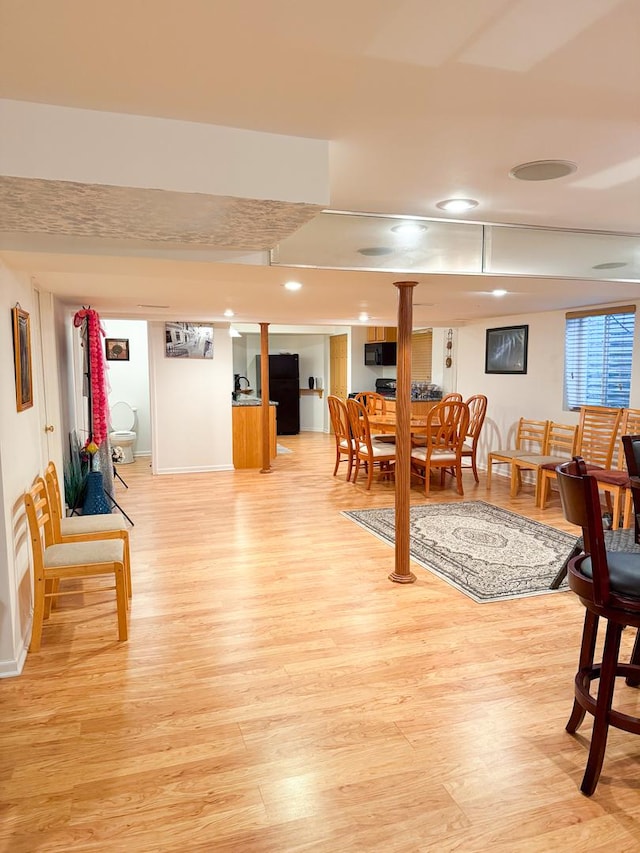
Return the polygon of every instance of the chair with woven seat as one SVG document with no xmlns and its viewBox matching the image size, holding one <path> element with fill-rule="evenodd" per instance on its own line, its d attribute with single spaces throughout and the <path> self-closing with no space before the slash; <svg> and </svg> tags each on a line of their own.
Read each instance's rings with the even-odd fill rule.
<svg viewBox="0 0 640 853">
<path fill-rule="evenodd" d="M 351 434 L 348 415 L 346 406 L 343 400 L 334 395 L 328 395 L 327 400 L 332 427 L 336 444 L 336 457 L 333 476 L 336 476 L 340 462 L 345 461 L 348 463 L 346 480 L 349 481 L 351 477 L 354 454 L 354 443 Z"/>
<path fill-rule="evenodd" d="M 516 428 L 515 444 L 514 448 L 504 448 L 493 450 L 487 456 L 487 488 L 491 487 L 493 464 L 507 464 L 511 466 L 512 461 L 516 457 L 542 453 L 547 441 L 550 425 L 550 420 L 534 420 L 521 417 Z"/>
<path fill-rule="evenodd" d="M 124 558 L 124 543 L 122 539 L 107 539 L 61 544 L 52 541 L 50 503 L 45 482 L 42 477 L 38 477 L 30 490 L 25 493 L 24 501 L 30 537 L 33 563 L 34 593 L 33 623 L 30 650 L 35 652 L 40 648 L 44 621 L 50 613 L 52 599 L 66 595 L 77 595 L 77 589 L 70 591 L 60 589 L 61 582 L 72 579 L 112 576 L 114 580 L 113 586 L 82 589 L 82 593 L 99 592 L 115 588 L 119 641 L 126 641 L 128 637 L 127 618 L 127 588 Z"/>
<path fill-rule="evenodd" d="M 457 490 L 460 495 L 464 494 L 462 482 L 462 449 L 469 422 L 469 408 L 463 401 L 449 400 L 437 404 L 427 413 L 426 434 L 426 445 L 412 448 L 411 463 L 413 472 L 425 480 L 425 495 L 429 496 L 430 486 L 430 475 L 433 470 L 440 470 L 440 481 L 442 487 L 447 469 L 451 469 L 456 479 Z"/>
<path fill-rule="evenodd" d="M 538 506 L 540 502 L 541 474 L 543 467 L 551 465 L 558 465 L 571 459 L 576 452 L 577 434 L 577 425 L 570 425 L 558 423 L 551 421 L 543 451 L 539 454 L 529 454 L 513 458 L 511 465 L 511 498 L 516 497 L 522 485 L 522 470 L 528 470 L 534 472 L 535 478 L 535 505 Z"/>
<path fill-rule="evenodd" d="M 623 413 L 622 409 L 612 407 L 592 406 L 582 406 L 580 412 L 576 453 L 584 459 L 588 468 L 596 467 L 605 470 L 611 469 L 611 464 L 616 442 L 619 436 L 619 428 Z M 541 480 L 539 494 L 539 508 L 544 509 L 546 505 L 551 482 L 556 479 L 556 466 L 553 462 L 543 465 L 540 472 Z"/>
<path fill-rule="evenodd" d="M 574 460 L 559 466 L 556 475 L 565 519 L 582 528 L 584 553 L 573 557 L 568 566 L 569 586 L 578 596 L 586 609 L 578 669 L 574 683 L 574 704 L 565 730 L 574 735 L 588 712 L 594 719 L 588 760 L 581 786 L 582 792 L 588 796 L 594 793 L 599 780 L 604 759 L 609 726 L 640 735 L 640 717 L 621 712 L 613 707 L 616 678 L 625 677 L 630 685 L 636 685 L 640 680 L 640 666 L 636 647 L 629 663 L 620 663 L 619 656 L 622 632 L 627 625 L 640 629 L 640 555 L 636 553 L 606 551 L 598 485 L 594 476 L 588 474 L 584 460 L 574 456 Z M 594 662 L 600 618 L 607 622 L 601 662 Z M 591 683 L 598 679 L 597 697 L 591 691 Z"/>
<path fill-rule="evenodd" d="M 471 467 L 476 483 L 479 483 L 476 460 L 477 454 L 477 446 L 486 415 L 487 407 L 487 396 L 480 394 L 470 396 L 466 401 L 469 411 L 469 421 L 465 438 L 461 453 L 462 460 L 466 459 L 470 459 L 470 464 L 462 467 Z"/>
<path fill-rule="evenodd" d="M 396 457 L 396 447 L 395 443 L 376 441 L 371 434 L 367 410 L 361 402 L 355 399 L 348 399 L 346 403 L 352 437 L 354 441 L 354 451 L 355 469 L 353 478 L 355 484 L 362 463 L 367 471 L 367 490 L 371 487 L 374 466 L 377 465 L 383 473 L 392 471 L 391 466 Z"/>
<path fill-rule="evenodd" d="M 120 514 L 110 513 L 65 517 L 62 511 L 62 499 L 59 480 L 55 464 L 50 460 L 45 471 L 45 480 L 49 500 L 53 542 L 62 544 L 110 539 L 121 539 L 123 543 L 128 598 L 132 595 L 130 547 L 129 534 L 124 517 Z"/>
</svg>

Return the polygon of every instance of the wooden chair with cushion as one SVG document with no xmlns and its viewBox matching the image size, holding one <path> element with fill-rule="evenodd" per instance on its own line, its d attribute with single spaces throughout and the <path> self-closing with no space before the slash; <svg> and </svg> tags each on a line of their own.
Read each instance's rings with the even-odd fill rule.
<svg viewBox="0 0 640 853">
<path fill-rule="evenodd" d="M 336 444 L 336 457 L 333 476 L 337 473 L 339 465 L 341 461 L 347 461 L 348 465 L 347 470 L 346 480 L 349 481 L 351 477 L 354 454 L 354 443 L 351 435 L 347 410 L 345 403 L 338 397 L 334 395 L 329 395 L 327 399 L 332 427 Z"/>
<path fill-rule="evenodd" d="M 581 456 L 564 464 L 557 469 L 557 479 L 564 515 L 568 521 L 582 528 L 584 553 L 571 558 L 568 570 L 569 586 L 578 596 L 586 609 L 578 669 L 574 683 L 574 704 L 566 729 L 571 734 L 575 733 L 588 712 L 594 719 L 588 760 L 581 786 L 582 792 L 588 796 L 594 793 L 599 780 L 605 754 L 609 726 L 640 735 L 640 717 L 612 708 L 616 678 L 626 678 L 628 683 L 635 686 L 640 682 L 640 668 L 637 642 L 629 664 L 618 662 L 622 632 L 627 625 L 640 629 L 640 556 L 636 553 L 606 551 L 598 485 L 596 478 L 586 473 L 586 466 Z M 601 662 L 594 662 L 600 618 L 607 622 Z M 597 696 L 591 692 L 591 683 L 598 679 Z"/>
<path fill-rule="evenodd" d="M 107 539 L 120 539 L 123 543 L 128 598 L 132 595 L 130 548 L 129 534 L 124 517 L 120 514 L 111 513 L 66 517 L 62 510 L 62 497 L 55 464 L 50 460 L 45 471 L 45 480 L 49 499 L 52 530 L 52 541 L 56 543 L 86 542 Z"/>
<path fill-rule="evenodd" d="M 351 432 L 354 442 L 354 449 L 355 469 L 353 479 L 356 483 L 361 464 L 363 464 L 367 472 L 367 490 L 371 487 L 374 465 L 378 466 L 380 470 L 389 472 L 396 457 L 396 447 L 395 443 L 377 441 L 372 437 L 366 408 L 361 402 L 355 399 L 348 399 L 346 404 Z"/>
<path fill-rule="evenodd" d="M 610 469 L 615 446 L 619 435 L 619 427 L 623 413 L 622 409 L 610 407 L 590 406 L 582 406 L 580 413 L 576 451 L 585 461 L 588 467 L 595 466 L 601 469 Z M 547 501 L 551 482 L 556 479 L 556 466 L 553 462 L 542 466 L 541 471 L 541 481 L 539 493 L 539 508 L 544 509 Z"/>
<path fill-rule="evenodd" d="M 546 445 L 550 424 L 550 420 L 534 420 L 521 417 L 518 422 L 515 439 L 515 446 L 511 448 L 504 448 L 491 451 L 488 455 L 487 462 L 487 488 L 491 487 L 492 470 L 494 464 L 511 464 L 514 458 L 521 456 L 536 454 L 541 454 Z"/>
<path fill-rule="evenodd" d="M 445 470 L 451 469 L 456 477 L 457 490 L 460 495 L 464 495 L 462 483 L 462 450 L 469 423 L 469 408 L 462 400 L 442 401 L 432 408 L 427 415 L 426 445 L 412 448 L 411 460 L 412 470 L 425 480 L 425 495 L 429 496 L 430 484 L 430 474 L 435 469 L 441 471 L 441 485 L 444 485 Z"/>
<path fill-rule="evenodd" d="M 466 435 L 461 454 L 463 462 L 465 458 L 470 460 L 470 465 L 462 467 L 471 467 L 476 483 L 479 483 L 476 460 L 477 454 L 477 447 L 480 435 L 486 415 L 487 407 L 487 396 L 478 394 L 472 396 L 467 399 L 466 403 L 469 409 L 469 422 Z"/>
<path fill-rule="evenodd" d="M 363 404 L 369 414 L 386 414 L 386 400 L 384 396 L 376 392 L 361 392 L 355 395 L 355 399 Z"/>
<path fill-rule="evenodd" d="M 25 493 L 24 500 L 32 550 L 34 586 L 34 606 L 32 634 L 30 648 L 32 652 L 40 649 L 44 619 L 49 617 L 52 599 L 64 595 L 77 595 L 77 589 L 70 591 L 60 589 L 60 583 L 65 580 L 91 577 L 113 576 L 114 586 L 101 586 L 90 589 L 83 588 L 81 592 L 101 592 L 115 588 L 116 596 L 119 641 L 126 641 L 128 637 L 127 618 L 127 586 L 125 569 L 124 544 L 123 539 L 103 539 L 91 541 L 64 543 L 54 543 L 51 525 L 50 504 L 44 478 L 38 477 L 32 489 Z"/>
<path fill-rule="evenodd" d="M 558 465 L 571 459 L 576 452 L 577 436 L 577 425 L 567 425 L 551 421 L 549 427 L 547 438 L 541 454 L 534 454 L 517 457 L 512 460 L 511 467 L 511 498 L 516 497 L 522 485 L 522 470 L 529 470 L 535 473 L 535 505 L 540 506 L 541 472 L 543 466 Z"/>
<path fill-rule="evenodd" d="M 624 528 L 628 528 L 632 520 L 632 493 L 629 483 L 629 468 L 628 463 L 625 459 L 625 447 L 623 443 L 623 436 L 633 434 L 640 433 L 640 409 L 625 409 L 620 423 L 617 456 L 614 468 L 604 469 L 587 465 L 587 472 L 596 477 L 599 489 L 605 493 L 608 509 L 611 515 L 611 527 L 615 530 L 619 528 L 621 523 Z"/>
</svg>

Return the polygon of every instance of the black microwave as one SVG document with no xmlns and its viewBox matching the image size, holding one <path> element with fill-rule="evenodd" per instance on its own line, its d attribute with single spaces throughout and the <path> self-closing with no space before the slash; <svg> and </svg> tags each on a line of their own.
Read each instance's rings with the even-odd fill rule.
<svg viewBox="0 0 640 853">
<path fill-rule="evenodd" d="M 366 366 L 396 366 L 396 350 L 397 346 L 395 342 L 380 342 L 378 343 L 365 343 L 364 362 Z"/>
</svg>

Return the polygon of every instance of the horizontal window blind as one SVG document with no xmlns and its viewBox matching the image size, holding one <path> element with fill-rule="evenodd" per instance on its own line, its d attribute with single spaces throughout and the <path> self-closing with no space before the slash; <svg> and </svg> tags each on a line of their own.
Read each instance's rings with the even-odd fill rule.
<svg viewBox="0 0 640 853">
<path fill-rule="evenodd" d="M 433 337 L 431 328 L 428 330 L 422 330 L 413 332 L 411 340 L 411 356 L 412 360 L 411 377 L 412 381 L 431 381 L 432 373 L 432 343 Z"/>
<path fill-rule="evenodd" d="M 616 407 L 628 407 L 629 401 L 635 322 L 635 306 L 626 306 L 619 308 L 569 312 L 566 316 L 565 353 L 565 404 L 567 408 L 576 409 L 583 405 L 598 405 Z"/>
</svg>

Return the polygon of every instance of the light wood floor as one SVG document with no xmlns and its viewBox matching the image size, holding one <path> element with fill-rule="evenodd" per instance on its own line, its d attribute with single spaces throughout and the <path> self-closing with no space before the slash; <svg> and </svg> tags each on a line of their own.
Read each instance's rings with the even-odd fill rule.
<svg viewBox="0 0 640 853">
<path fill-rule="evenodd" d="M 591 727 L 587 720 L 577 739 L 563 731 L 571 706 L 583 609 L 571 592 L 480 606 L 415 564 L 415 585 L 390 584 L 394 550 L 340 515 L 340 510 L 393 505 L 393 485 L 375 482 L 371 492 L 333 477 L 333 439 L 327 435 L 305 434 L 278 439 L 295 452 L 279 456 L 269 476 L 252 471 L 152 477 L 147 459 L 119 467 L 130 488 L 118 485 L 117 498 L 132 517 L 133 592 L 129 643 L 118 644 L 113 600 L 80 609 L 81 596 L 66 599 L 45 628 L 41 652 L 28 656 L 23 676 L 0 683 L 1 852 L 62 851 L 186 851 L 324 851 L 505 851 L 637 851 L 640 847 L 640 738 L 612 730 L 600 786 L 591 800 L 578 793 Z M 506 480 L 496 476 L 492 494 L 465 473 L 465 498 L 488 500 L 567 530 L 556 498 L 545 512 L 535 511 L 530 487 L 515 502 L 509 500 Z M 454 491 L 433 488 L 431 501 L 458 500 Z M 619 692 L 635 703 L 638 692 L 622 686 Z M 411 501 L 424 502 L 417 488 Z"/>
</svg>

